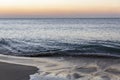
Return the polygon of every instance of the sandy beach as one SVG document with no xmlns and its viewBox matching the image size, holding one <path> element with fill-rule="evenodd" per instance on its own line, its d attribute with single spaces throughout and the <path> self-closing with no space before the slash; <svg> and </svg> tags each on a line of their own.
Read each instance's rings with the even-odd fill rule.
<svg viewBox="0 0 120 80">
<path fill-rule="evenodd" d="M 4 71 L 4 75 L 2 80 L 116 80 L 120 80 L 120 60 L 119 58 L 103 57 L 81 57 L 83 56 L 75 57 L 44 57 L 38 58 L 22 57 L 18 57 L 10 56 L 0 55 L 0 61 L 9 63 L 13 63 L 11 64 L 13 65 L 9 64 L 1 63 L 0 66 L 1 71 L 2 69 L 2 73 L 0 70 L 0 77 L 1 79 Z M 40 69 L 37 71 L 36 71 L 37 69 L 33 67 L 22 66 L 14 65 L 13 64 L 19 64 L 31 66 L 35 66 L 36 67 Z M 7 76 L 5 75 L 9 76 L 8 77 L 9 79 L 3 78 Z M 12 74 L 10 75 L 9 75 L 10 72 Z M 17 76 L 15 79 L 15 75 Z M 7 75 L 6 73 L 7 73 L 9 74 Z M 10 65 L 9 67 L 7 66 Z M 17 75 L 16 73 L 17 70 Z M 31 75 L 32 74 L 34 75 Z M 30 79 L 29 78 L 30 76 Z"/>
<path fill-rule="evenodd" d="M 0 63 L 0 80 L 29 80 L 30 79 L 29 75 L 34 74 L 36 72 L 37 72 L 38 69 L 36 67 L 26 66 L 20 65 L 12 64 L 1 62 Z"/>
</svg>

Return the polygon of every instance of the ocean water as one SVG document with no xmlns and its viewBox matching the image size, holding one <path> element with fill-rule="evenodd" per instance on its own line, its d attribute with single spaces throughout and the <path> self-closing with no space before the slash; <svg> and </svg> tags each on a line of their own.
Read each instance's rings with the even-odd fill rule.
<svg viewBox="0 0 120 80">
<path fill-rule="evenodd" d="M 75 18 L 71 19 L 63 19 L 65 18 L 59 19 L 42 19 L 36 18 L 38 19 L 31 18 L 28 19 L 0 19 L 0 54 L 14 55 L 23 56 L 33 56 L 52 55 L 96 55 L 115 56 L 120 56 L 120 19 L 102 19 L 104 18 L 97 19 L 99 18 L 93 19 L 79 19 Z"/>
</svg>

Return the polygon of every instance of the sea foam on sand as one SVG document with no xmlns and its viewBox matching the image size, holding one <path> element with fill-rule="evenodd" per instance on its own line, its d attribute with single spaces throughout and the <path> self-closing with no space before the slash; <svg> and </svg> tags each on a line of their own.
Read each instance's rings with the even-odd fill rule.
<svg viewBox="0 0 120 80">
<path fill-rule="evenodd" d="M 32 66 L 36 66 L 40 70 L 34 74 L 31 74 L 30 76 L 30 80 L 120 80 L 120 59 L 110 58 L 106 58 L 88 57 L 44 57 L 40 58 L 31 57 L 33 58 L 27 57 L 17 57 L 2 55 L 0 55 L 0 61 L 5 62 L 17 64 L 28 65 Z"/>
</svg>

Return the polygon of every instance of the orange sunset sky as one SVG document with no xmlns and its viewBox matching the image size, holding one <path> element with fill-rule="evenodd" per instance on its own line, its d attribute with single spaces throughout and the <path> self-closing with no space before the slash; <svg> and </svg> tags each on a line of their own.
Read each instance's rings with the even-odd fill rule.
<svg viewBox="0 0 120 80">
<path fill-rule="evenodd" d="M 94 16 L 92 17 L 97 16 L 102 16 L 106 17 L 104 16 L 112 17 L 110 16 L 117 17 L 115 16 L 120 17 L 120 0 L 0 0 L 0 16 L 4 17 L 9 16 L 32 16 L 49 17 L 61 17 L 65 16 L 70 17 L 70 16 L 74 17 L 78 16 L 76 17 L 82 17 L 89 16 L 87 17 Z"/>
</svg>

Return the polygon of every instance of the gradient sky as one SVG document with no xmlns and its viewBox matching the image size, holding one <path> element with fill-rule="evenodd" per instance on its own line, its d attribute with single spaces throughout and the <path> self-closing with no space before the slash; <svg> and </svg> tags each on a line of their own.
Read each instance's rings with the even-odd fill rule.
<svg viewBox="0 0 120 80">
<path fill-rule="evenodd" d="M 114 17 L 120 17 L 120 0 L 0 0 L 0 16 L 32 16 L 49 17 L 80 17 L 107 17 L 105 16 L 109 17 L 113 16 Z"/>
</svg>

